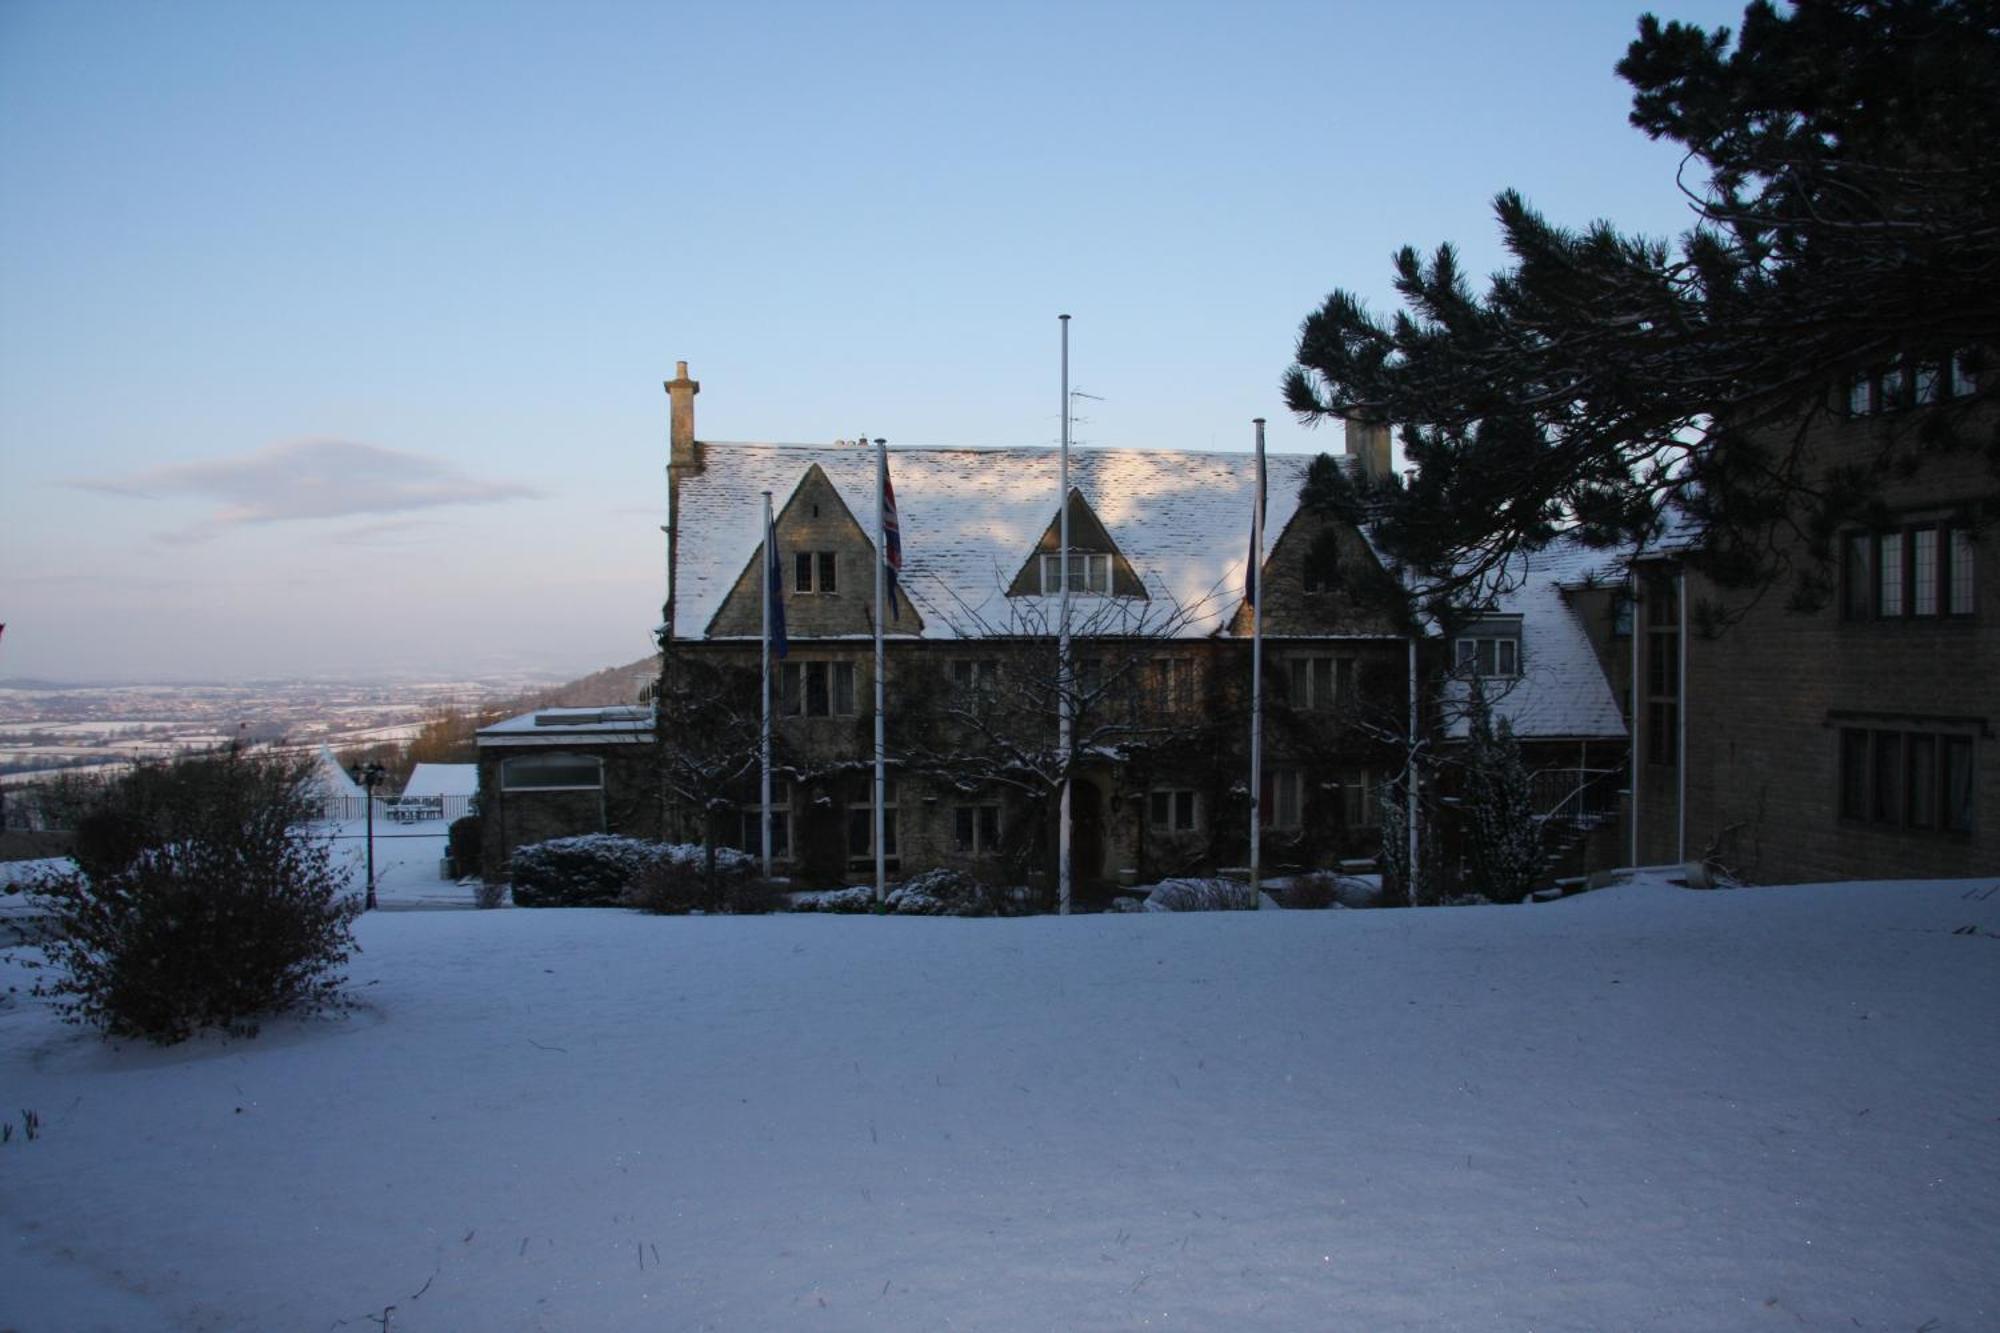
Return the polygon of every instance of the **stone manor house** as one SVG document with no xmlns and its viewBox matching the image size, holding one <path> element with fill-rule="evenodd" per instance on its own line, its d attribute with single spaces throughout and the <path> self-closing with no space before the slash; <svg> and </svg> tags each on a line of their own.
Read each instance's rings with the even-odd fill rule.
<svg viewBox="0 0 2000 1333">
<path fill-rule="evenodd" d="M 1992 730 L 2000 702 L 2000 630 L 1977 594 L 2000 578 L 1962 499 L 1992 492 L 1993 475 L 1972 461 L 1889 492 L 1890 520 L 1843 535 L 1843 586 L 1835 607 L 1810 615 L 1760 603 L 1714 638 L 1692 630 L 1687 609 L 1711 593 L 1684 564 L 1692 533 L 1644 551 L 1592 551 L 1560 543 L 1532 559 L 1517 587 L 1445 638 L 1434 626 L 1399 624 L 1365 590 L 1390 574 L 1360 527 L 1300 503 L 1310 458 L 1269 457 L 1262 599 L 1266 711 L 1260 834 L 1267 871 L 1373 858 L 1381 850 L 1382 786 L 1400 781 L 1413 732 L 1433 754 L 1462 738 L 1467 681 L 1475 674 L 1524 745 L 1567 872 L 1708 857 L 1753 880 L 1967 874 L 2000 869 L 2000 774 Z M 542 710 L 480 733 L 488 872 L 524 841 L 595 829 L 759 847 L 754 741 L 763 598 L 763 493 L 772 495 L 789 652 L 774 669 L 774 851 L 781 873 L 818 885 L 872 877 L 875 451 L 867 446 L 705 442 L 694 431 L 695 382 L 681 363 L 668 391 L 666 660 L 711 691 L 656 728 L 654 705 Z M 1255 469 L 1250 454 L 1076 448 L 1070 461 L 1073 872 L 1081 894 L 1243 863 L 1247 855 L 1250 611 L 1243 597 Z M 1057 697 L 1058 459 L 1054 449 L 915 448 L 889 452 L 905 563 L 887 628 L 885 715 L 892 774 L 882 824 L 892 878 L 943 865 L 1013 882 L 1050 881 Z M 1970 393 L 1969 372 L 1954 366 L 1923 381 L 1872 367 L 1814 427 L 1813 447 L 1835 461 L 1866 447 L 1889 415 Z M 1456 860 L 1448 765 L 1428 790 L 1427 849 L 1449 882 Z M 1362 478 L 1390 467 L 1388 430 L 1349 423 L 1341 465 Z"/>
</svg>

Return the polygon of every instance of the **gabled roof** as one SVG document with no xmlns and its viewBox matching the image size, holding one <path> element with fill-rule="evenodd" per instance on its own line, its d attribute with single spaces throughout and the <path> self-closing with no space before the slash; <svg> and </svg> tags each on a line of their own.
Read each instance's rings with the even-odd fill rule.
<svg viewBox="0 0 2000 1333">
<path fill-rule="evenodd" d="M 1619 704 L 1576 609 L 1564 594 L 1564 589 L 1622 579 L 1622 551 L 1588 548 L 1572 541 L 1560 539 L 1525 559 L 1519 585 L 1496 599 L 1496 613 L 1521 616 L 1521 676 L 1503 690 L 1491 690 L 1493 717 L 1507 719 L 1515 735 L 1523 739 L 1584 738 L 1625 738 L 1628 732 Z M 1444 689 L 1447 703 L 1462 704 L 1468 688 L 1464 681 L 1450 681 Z M 1461 715 L 1450 726 L 1451 735 L 1464 735 L 1465 725 Z"/>
<path fill-rule="evenodd" d="M 1242 599 L 1255 464 L 1251 454 L 1118 449 L 1072 449 L 1069 477 L 1145 587 L 1147 598 L 1072 597 L 1072 624 L 1098 634 L 1167 632 L 1179 637 L 1205 637 L 1227 624 Z M 1054 449 L 892 449 L 889 465 L 898 500 L 904 558 L 902 588 L 923 616 L 927 639 L 1048 632 L 1055 628 L 1057 597 L 1005 595 L 1057 511 L 1059 456 Z M 677 569 L 673 591 L 676 633 L 694 638 L 707 626 L 761 539 L 761 491 L 782 505 L 813 464 L 818 464 L 865 529 L 872 529 L 875 510 L 874 452 L 864 447 L 703 442 L 701 467 L 682 474 L 679 493 Z M 1267 459 L 1267 550 L 1294 515 L 1310 455 L 1270 455 Z"/>
<path fill-rule="evenodd" d="M 471 796 L 477 794 L 478 780 L 478 764 L 425 763 L 421 761 L 414 766 L 402 793 L 403 797 L 426 797 Z"/>
</svg>

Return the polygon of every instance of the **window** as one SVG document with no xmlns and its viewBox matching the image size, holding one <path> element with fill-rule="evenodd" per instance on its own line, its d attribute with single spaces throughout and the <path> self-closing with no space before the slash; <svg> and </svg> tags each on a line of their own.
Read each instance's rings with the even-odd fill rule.
<svg viewBox="0 0 2000 1333">
<path fill-rule="evenodd" d="M 1516 636 L 1498 637 L 1462 637 L 1456 640 L 1456 661 L 1460 670 L 1471 670 L 1483 678 L 1511 678 L 1519 675 L 1519 641 Z"/>
<path fill-rule="evenodd" d="M 1169 657 L 1155 660 L 1150 664 L 1154 697 L 1160 710 L 1167 712 L 1191 712 L 1196 705 L 1195 662 L 1191 657 Z"/>
<path fill-rule="evenodd" d="M 1945 522 L 1919 520 L 1880 533 L 1849 533 L 1842 540 L 1842 614 L 1846 620 L 1928 618 L 1974 614 L 1974 548 L 1969 528 Z"/>
<path fill-rule="evenodd" d="M 1845 409 L 1851 417 L 1895 412 L 1914 406 L 1933 404 L 1946 399 L 1971 397 L 1975 387 L 1966 349 L 1940 359 L 1894 362 L 1850 375 L 1845 386 Z"/>
<path fill-rule="evenodd" d="M 1970 364 L 1970 351 L 1961 350 L 1950 357 L 1950 369 L 1947 387 L 1950 397 L 1959 398 L 1971 396 L 1975 390 L 1974 378 Z"/>
<path fill-rule="evenodd" d="M 1149 792 L 1149 824 L 1156 832 L 1183 833 L 1196 831 L 1198 811 L 1197 793 L 1190 789 L 1157 789 Z"/>
<path fill-rule="evenodd" d="M 1263 824 L 1282 831 L 1302 828 L 1304 807 L 1304 775 L 1301 770 L 1290 768 L 1278 768 L 1266 778 L 1266 790 L 1262 798 Z"/>
<path fill-rule="evenodd" d="M 1646 599 L 1646 754 L 1649 763 L 1670 767 L 1677 765 L 1679 713 L 1679 606 L 1676 585 L 1669 579 L 1654 579 L 1648 588 Z"/>
<path fill-rule="evenodd" d="M 838 591 L 837 570 L 837 553 L 830 551 L 801 551 L 795 553 L 794 568 L 794 592 L 804 594 L 832 594 Z"/>
<path fill-rule="evenodd" d="M 1610 612 L 1611 623 L 1610 634 L 1613 639 L 1630 638 L 1633 630 L 1634 604 L 1630 591 L 1623 586 L 1613 590 Z"/>
<path fill-rule="evenodd" d="M 1872 614 L 1872 578 L 1874 539 L 1870 534 L 1856 533 L 1847 535 L 1843 543 L 1843 615 L 1849 619 L 1866 619 Z"/>
<path fill-rule="evenodd" d="M 1973 737 L 1962 734 L 1843 727 L 1839 737 L 1839 813 L 1843 820 L 1923 832 L 1968 833 L 1973 826 Z"/>
<path fill-rule="evenodd" d="M 1069 555 L 1070 592 L 1092 595 L 1109 595 L 1111 588 L 1111 556 L 1107 553 L 1087 553 L 1072 550 Z M 1041 588 L 1044 594 L 1061 593 L 1060 555 L 1045 554 L 1040 557 Z"/>
<path fill-rule="evenodd" d="M 1354 690 L 1355 660 L 1350 657 L 1313 656 L 1293 658 L 1289 663 L 1289 697 L 1293 708 L 1324 710 L 1333 709 L 1341 699 L 1350 696 Z"/>
<path fill-rule="evenodd" d="M 540 754 L 504 759 L 501 766 L 502 790 L 554 790 L 598 789 L 603 786 L 602 761 L 596 757 L 570 754 Z"/>
<path fill-rule="evenodd" d="M 874 830 L 873 781 L 870 777 L 859 784 L 859 795 L 847 806 L 848 828 L 848 851 L 850 861 L 865 861 L 872 863 L 874 856 Z M 897 825 L 897 782 L 892 778 L 884 778 L 885 799 L 883 806 L 883 847 L 885 862 L 895 862 L 898 858 Z"/>
<path fill-rule="evenodd" d="M 772 852 L 774 860 L 789 859 L 791 853 L 789 836 L 791 793 L 789 782 L 774 780 L 772 785 L 771 808 Z M 737 849 L 754 856 L 762 856 L 761 809 L 759 798 L 753 795 L 751 800 L 739 807 L 739 838 L 735 844 Z"/>
<path fill-rule="evenodd" d="M 855 665 L 850 662 L 787 662 L 781 666 L 781 713 L 786 716 L 851 716 L 856 712 Z"/>
<path fill-rule="evenodd" d="M 969 804 L 954 807 L 954 833 L 956 847 L 960 853 L 971 855 L 991 854 L 998 851 L 1000 846 L 999 821 L 999 808 L 997 804 Z"/>
<path fill-rule="evenodd" d="M 962 659 L 954 659 L 951 664 L 951 676 L 954 689 L 965 694 L 990 694 L 995 688 L 998 675 L 998 661 L 989 659 Z"/>
<path fill-rule="evenodd" d="M 1380 786 L 1376 776 L 1370 769 L 1351 770 L 1340 782 L 1343 816 L 1348 828 L 1371 828 L 1380 824 Z"/>
</svg>

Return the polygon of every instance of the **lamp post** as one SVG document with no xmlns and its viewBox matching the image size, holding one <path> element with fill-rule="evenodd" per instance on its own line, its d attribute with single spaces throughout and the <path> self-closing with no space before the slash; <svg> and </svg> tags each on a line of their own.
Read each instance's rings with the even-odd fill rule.
<svg viewBox="0 0 2000 1333">
<path fill-rule="evenodd" d="M 386 780 L 386 771 L 381 764 L 372 762 L 364 766 L 357 763 L 351 770 L 350 776 L 364 789 L 366 821 L 367 872 L 364 910 L 373 910 L 377 907 L 376 882 L 373 843 L 373 791 Z"/>
</svg>

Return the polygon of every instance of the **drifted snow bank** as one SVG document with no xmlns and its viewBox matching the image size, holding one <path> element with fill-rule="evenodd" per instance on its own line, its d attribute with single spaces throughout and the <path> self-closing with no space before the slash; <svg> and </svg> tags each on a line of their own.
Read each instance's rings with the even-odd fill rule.
<svg viewBox="0 0 2000 1333">
<path fill-rule="evenodd" d="M 33 1329 L 354 1329 L 443 1330 L 868 1329 L 1973 1329 L 2000 1326 L 2000 1268 L 1991 1263 L 2000 1183 L 2000 888 L 1987 881 L 1690 892 L 1641 882 L 1538 908 L 1114 915 L 1006 920 L 648 917 L 625 911 L 372 913 L 358 922 L 351 1016 L 268 1024 L 255 1042 L 116 1049 L 61 1025 L 31 997 L 0 1010 L 0 1115 L 39 1112 L 39 1137 L 0 1145 L 0 1326 Z"/>
</svg>

